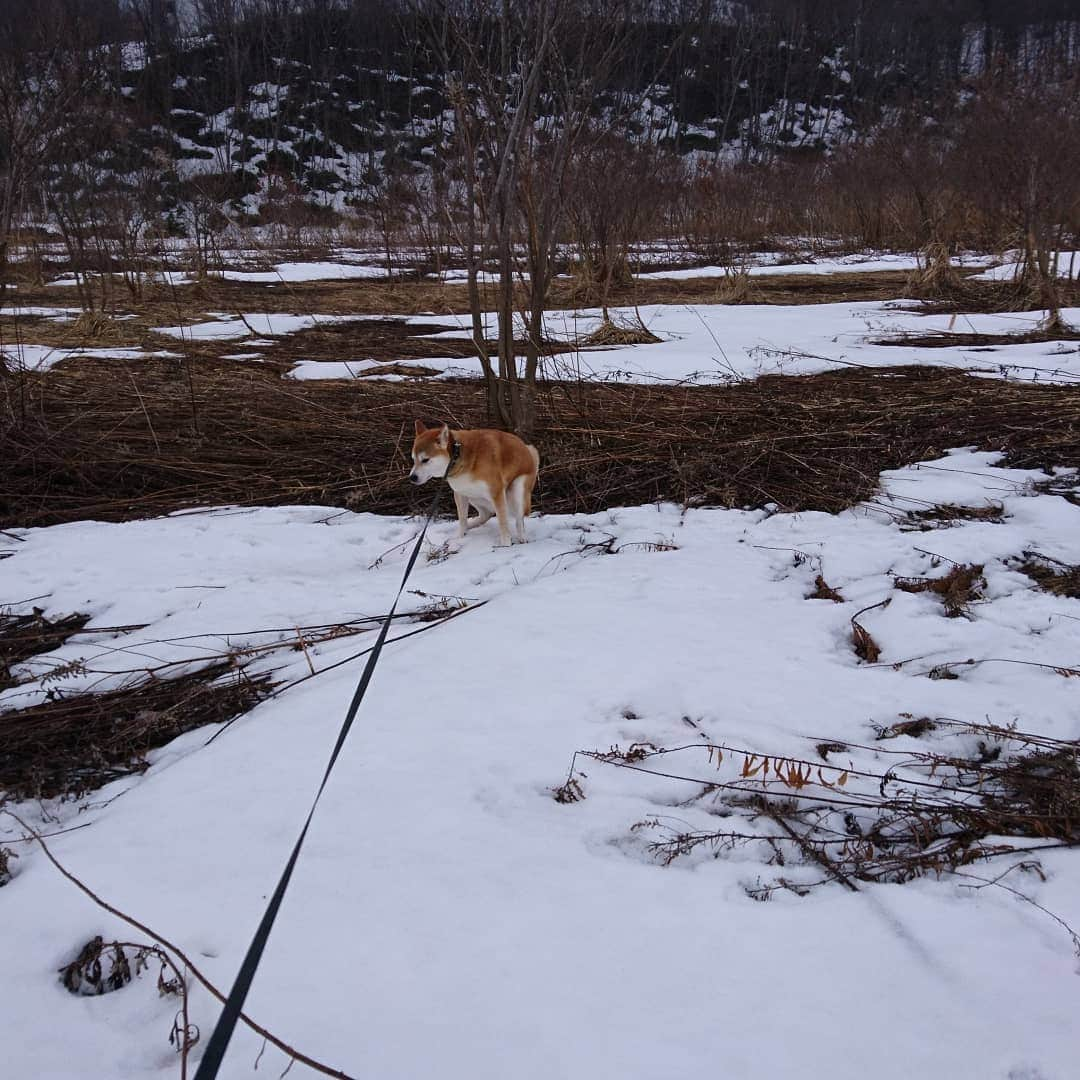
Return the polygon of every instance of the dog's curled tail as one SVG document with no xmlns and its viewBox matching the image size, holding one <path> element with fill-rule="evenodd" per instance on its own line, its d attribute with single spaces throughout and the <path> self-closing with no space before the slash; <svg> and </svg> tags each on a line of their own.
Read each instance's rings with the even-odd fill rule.
<svg viewBox="0 0 1080 1080">
<path fill-rule="evenodd" d="M 525 444 L 528 450 L 533 459 L 536 472 L 538 473 L 540 461 L 538 450 L 531 444 Z"/>
</svg>

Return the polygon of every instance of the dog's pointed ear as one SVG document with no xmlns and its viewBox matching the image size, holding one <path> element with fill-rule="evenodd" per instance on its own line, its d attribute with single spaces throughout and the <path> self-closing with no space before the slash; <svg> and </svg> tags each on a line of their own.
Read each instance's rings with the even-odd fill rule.
<svg viewBox="0 0 1080 1080">
<path fill-rule="evenodd" d="M 424 424 L 421 420 L 417 419 L 415 421 L 415 434 L 419 435 L 425 432 L 426 428 Z"/>
<path fill-rule="evenodd" d="M 442 448 L 446 448 L 449 443 L 449 430 L 448 426 L 444 424 L 440 430 L 438 438 L 438 445 Z"/>
</svg>

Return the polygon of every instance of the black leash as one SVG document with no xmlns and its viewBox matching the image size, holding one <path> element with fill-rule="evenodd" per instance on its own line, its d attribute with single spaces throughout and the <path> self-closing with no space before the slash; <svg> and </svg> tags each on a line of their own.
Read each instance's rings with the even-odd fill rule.
<svg viewBox="0 0 1080 1080">
<path fill-rule="evenodd" d="M 428 529 L 435 515 L 442 492 L 443 485 L 439 484 L 420 533 L 408 562 L 397 593 L 384 620 L 360 678 L 322 779 L 303 827 L 251 943 L 210 1038 L 195 1075 L 195 1080 L 212 1080 L 216 1077 L 257 969 L 319 801 L 350 730 L 359 707 L 370 682 L 403 590 L 413 569 Z"/>
</svg>

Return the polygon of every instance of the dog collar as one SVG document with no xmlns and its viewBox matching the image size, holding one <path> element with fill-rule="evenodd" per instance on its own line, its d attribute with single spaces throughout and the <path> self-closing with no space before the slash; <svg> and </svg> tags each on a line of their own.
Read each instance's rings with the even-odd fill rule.
<svg viewBox="0 0 1080 1080">
<path fill-rule="evenodd" d="M 450 459 L 448 467 L 444 476 L 448 478 L 451 474 L 460 459 L 461 451 L 461 443 L 451 437 L 450 442 L 451 446 Z"/>
</svg>

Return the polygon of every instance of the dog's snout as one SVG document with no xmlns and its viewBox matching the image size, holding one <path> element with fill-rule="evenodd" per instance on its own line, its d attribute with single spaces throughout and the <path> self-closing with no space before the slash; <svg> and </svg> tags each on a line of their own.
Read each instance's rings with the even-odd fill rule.
<svg viewBox="0 0 1080 1080">
<path fill-rule="evenodd" d="M 414 471 L 409 474 L 409 482 L 415 485 L 421 483 L 420 479 Z"/>
</svg>

